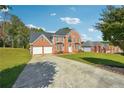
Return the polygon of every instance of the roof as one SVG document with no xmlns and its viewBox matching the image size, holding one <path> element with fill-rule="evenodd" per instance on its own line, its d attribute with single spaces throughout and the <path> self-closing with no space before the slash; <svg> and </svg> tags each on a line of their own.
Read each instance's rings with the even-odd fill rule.
<svg viewBox="0 0 124 93">
<path fill-rule="evenodd" d="M 35 32 L 31 33 L 30 37 L 30 41 L 29 42 L 31 43 L 35 41 L 39 36 L 43 34 L 44 35 L 46 36 L 48 40 L 52 42 L 53 34 L 55 33 L 43 32 Z"/>
<path fill-rule="evenodd" d="M 43 34 L 44 35 L 46 36 L 48 40 L 52 42 L 53 36 L 54 34 L 57 35 L 66 35 L 73 29 L 71 29 L 67 27 L 68 28 L 64 28 L 60 29 L 54 33 L 45 32 L 35 32 L 31 33 L 30 38 L 30 43 L 31 43 L 36 40 L 39 36 Z"/>
<path fill-rule="evenodd" d="M 96 45 L 100 45 L 106 47 L 110 44 L 107 42 L 94 41 L 93 42 L 91 41 L 87 41 L 85 42 L 84 42 L 82 46 L 85 47 L 91 47 Z"/>
<path fill-rule="evenodd" d="M 73 29 L 71 29 L 67 27 L 68 28 L 63 28 L 58 30 L 55 34 L 58 35 L 66 35 Z"/>
<path fill-rule="evenodd" d="M 43 33 L 47 38 L 48 40 L 52 42 L 53 37 L 54 33 L 45 32 Z"/>
</svg>

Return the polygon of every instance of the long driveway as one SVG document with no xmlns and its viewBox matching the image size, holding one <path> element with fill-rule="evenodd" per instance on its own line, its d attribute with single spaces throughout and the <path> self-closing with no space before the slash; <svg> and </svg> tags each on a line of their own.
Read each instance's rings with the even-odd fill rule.
<svg viewBox="0 0 124 93">
<path fill-rule="evenodd" d="M 69 88 L 73 87 L 74 88 L 84 88 L 88 87 L 89 88 L 102 87 L 106 88 L 111 87 L 124 87 L 124 76 L 111 72 L 95 67 L 94 66 L 67 59 L 58 57 L 53 55 L 46 55 L 44 56 L 34 56 L 32 59 L 25 68 L 18 78 L 13 87 L 35 87 L 33 88 L 40 87 L 46 87 Z"/>
</svg>

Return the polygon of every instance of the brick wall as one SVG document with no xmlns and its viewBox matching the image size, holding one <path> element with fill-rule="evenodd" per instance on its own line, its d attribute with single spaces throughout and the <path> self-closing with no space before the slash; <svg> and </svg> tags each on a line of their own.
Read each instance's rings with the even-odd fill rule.
<svg viewBox="0 0 124 93">
<path fill-rule="evenodd" d="M 63 53 L 68 53 L 69 51 L 68 52 L 68 47 L 72 46 L 70 47 L 72 47 L 72 52 L 78 52 L 79 51 L 78 46 L 81 46 L 81 39 L 79 34 L 78 33 L 78 32 L 72 30 L 70 33 L 64 36 L 59 35 L 61 36 L 57 35 L 58 36 L 54 35 L 53 42 L 53 49 L 54 53 L 57 53 L 57 48 L 56 47 L 58 43 L 62 43 L 64 46 L 63 47 L 63 51 L 62 49 Z M 70 37 L 71 41 L 70 43 L 68 39 L 69 39 Z"/>
<path fill-rule="evenodd" d="M 50 46 L 51 46 L 50 43 L 46 38 L 42 37 L 40 38 L 35 41 L 34 41 L 32 45 L 35 46 L 40 47 L 43 46 L 47 46 L 45 47 Z"/>
</svg>

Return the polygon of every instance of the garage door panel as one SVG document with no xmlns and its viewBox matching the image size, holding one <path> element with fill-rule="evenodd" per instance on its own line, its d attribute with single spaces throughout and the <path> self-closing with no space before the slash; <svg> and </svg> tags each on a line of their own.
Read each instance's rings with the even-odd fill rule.
<svg viewBox="0 0 124 93">
<path fill-rule="evenodd" d="M 42 47 L 33 47 L 33 54 L 42 54 Z"/>
<path fill-rule="evenodd" d="M 52 47 L 44 47 L 44 54 L 47 54 L 52 53 Z"/>
</svg>

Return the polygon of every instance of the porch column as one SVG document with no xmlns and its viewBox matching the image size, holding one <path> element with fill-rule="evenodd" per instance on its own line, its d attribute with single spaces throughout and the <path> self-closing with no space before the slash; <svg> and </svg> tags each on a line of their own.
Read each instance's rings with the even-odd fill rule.
<svg viewBox="0 0 124 93">
<path fill-rule="evenodd" d="M 65 36 L 64 41 L 64 53 L 68 53 L 68 38 L 69 37 Z"/>
<path fill-rule="evenodd" d="M 56 52 L 56 39 L 54 35 L 53 37 L 53 45 L 52 50 L 54 55 Z"/>
</svg>

